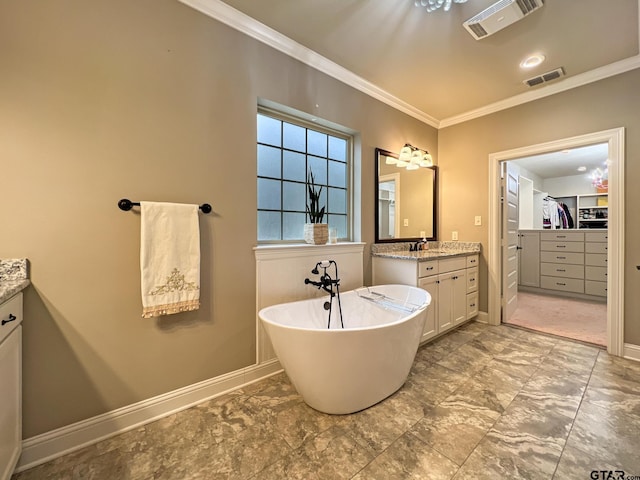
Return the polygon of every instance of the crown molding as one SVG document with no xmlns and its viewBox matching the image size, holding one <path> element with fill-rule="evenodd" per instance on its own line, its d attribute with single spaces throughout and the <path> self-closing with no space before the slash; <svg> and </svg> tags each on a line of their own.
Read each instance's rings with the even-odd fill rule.
<svg viewBox="0 0 640 480">
<path fill-rule="evenodd" d="M 275 49 L 370 96 L 404 113 L 433 127 L 438 128 L 440 122 L 436 119 L 406 102 L 394 96 L 372 83 L 310 49 L 219 0 L 179 0 L 180 2 L 193 8 L 208 16 L 217 20 Z"/>
<path fill-rule="evenodd" d="M 404 101 L 321 55 L 234 8 L 220 0 L 177 0 L 182 3 L 265 44 L 382 102 L 426 124 L 438 129 L 458 124 L 575 88 L 635 69 L 640 68 L 640 54 L 559 81 L 464 113 L 439 120 Z"/>
<path fill-rule="evenodd" d="M 566 78 L 556 83 L 502 100 L 464 113 L 441 120 L 439 124 L 439 128 L 447 127 L 526 103 L 559 93 L 639 68 L 640 68 L 640 55 L 636 55 L 589 71 Z"/>
</svg>

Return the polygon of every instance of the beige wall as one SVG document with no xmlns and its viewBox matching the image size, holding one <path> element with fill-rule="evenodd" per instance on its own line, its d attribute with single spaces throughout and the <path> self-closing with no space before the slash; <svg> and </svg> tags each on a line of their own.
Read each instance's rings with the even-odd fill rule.
<svg viewBox="0 0 640 480">
<path fill-rule="evenodd" d="M 25 293 L 24 354 L 24 437 L 28 437 L 249 365 L 255 362 L 255 262 L 252 249 L 256 242 L 256 99 L 265 98 L 359 131 L 356 156 L 362 159 L 362 240 L 371 243 L 374 235 L 374 147 L 397 151 L 406 141 L 437 152 L 437 131 L 223 25 L 174 0 L 49 0 L 0 1 L 0 44 L 4 46 L 0 66 L 0 153 L 3 181 L 1 258 L 28 257 L 32 265 L 32 286 Z M 130 199 L 212 204 L 215 214 L 200 216 L 202 253 L 202 308 L 198 311 L 156 319 L 142 319 L 139 282 L 139 213 L 119 211 L 115 203 L 124 196 Z M 370 281 L 369 245 L 365 257 L 365 282 Z"/>
<path fill-rule="evenodd" d="M 640 180 L 640 96 L 637 89 L 640 84 L 640 69 L 631 72 L 448 128 L 439 131 L 440 203 L 440 238 L 450 240 L 453 229 L 459 231 L 461 240 L 480 241 L 485 251 L 488 246 L 488 202 L 489 168 L 488 155 L 492 153 L 588 133 L 620 127 L 626 128 L 625 239 L 625 343 L 640 344 L 640 274 L 636 268 L 640 261 L 640 217 L 636 208 L 640 203 L 640 189 L 635 187 Z M 480 297 L 480 311 L 488 311 L 487 262 L 484 256 L 481 266 Z M 474 226 L 474 215 L 482 215 L 483 225 L 479 227 Z"/>
</svg>

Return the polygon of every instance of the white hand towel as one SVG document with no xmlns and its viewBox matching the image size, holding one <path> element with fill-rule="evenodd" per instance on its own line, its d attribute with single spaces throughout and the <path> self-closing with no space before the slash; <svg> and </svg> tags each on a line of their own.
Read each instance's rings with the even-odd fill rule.
<svg viewBox="0 0 640 480">
<path fill-rule="evenodd" d="M 199 309 L 200 277 L 200 241 L 198 211 L 198 205 L 149 202 L 141 202 L 141 281 L 143 310 L 142 317 L 146 318 Z"/>
</svg>

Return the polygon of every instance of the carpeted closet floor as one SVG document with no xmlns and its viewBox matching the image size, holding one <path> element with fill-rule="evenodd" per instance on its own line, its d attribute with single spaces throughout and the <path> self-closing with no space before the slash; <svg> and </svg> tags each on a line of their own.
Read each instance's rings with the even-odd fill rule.
<svg viewBox="0 0 640 480">
<path fill-rule="evenodd" d="M 518 307 L 506 323 L 542 332 L 591 343 L 606 347 L 607 311 L 606 303 L 588 301 L 570 298 L 535 294 L 527 292 L 518 292 Z"/>
</svg>

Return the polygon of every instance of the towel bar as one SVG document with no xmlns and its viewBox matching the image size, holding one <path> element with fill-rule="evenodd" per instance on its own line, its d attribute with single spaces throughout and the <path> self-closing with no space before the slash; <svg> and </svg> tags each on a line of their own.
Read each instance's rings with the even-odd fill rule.
<svg viewBox="0 0 640 480">
<path fill-rule="evenodd" d="M 131 210 L 135 206 L 140 206 L 140 202 L 133 202 L 128 199 L 122 199 L 118 201 L 118 206 L 122 211 L 127 211 Z M 199 207 L 202 212 L 206 214 L 210 213 L 212 210 L 211 204 L 205 203 L 199 206 Z"/>
</svg>

